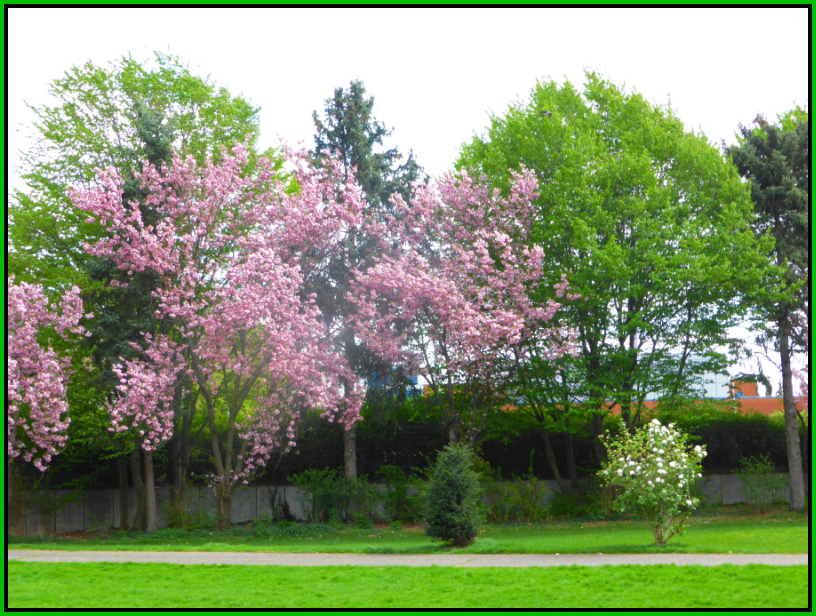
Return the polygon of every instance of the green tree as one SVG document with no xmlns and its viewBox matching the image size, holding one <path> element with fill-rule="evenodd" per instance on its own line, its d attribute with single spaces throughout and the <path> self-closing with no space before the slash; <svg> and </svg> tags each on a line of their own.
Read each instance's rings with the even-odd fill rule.
<svg viewBox="0 0 816 616">
<path fill-rule="evenodd" d="M 144 161 L 157 165 L 168 161 L 173 150 L 202 162 L 209 157 L 219 158 L 221 147 L 232 147 L 237 141 L 254 143 L 258 134 L 258 108 L 191 73 L 177 58 L 157 53 L 152 68 L 127 56 L 105 68 L 88 63 L 71 69 L 49 86 L 56 104 L 32 108 L 36 116 L 31 145 L 23 154 L 23 175 L 27 189 L 15 191 L 10 200 L 8 268 L 22 279 L 35 280 L 54 292 L 72 283 L 81 286 L 86 307 L 96 315 L 86 325 L 91 334 L 86 345 L 74 350 L 74 361 L 94 373 L 77 381 L 96 395 L 77 394 L 88 406 L 74 409 L 89 419 L 74 423 L 84 428 L 76 443 L 100 442 L 118 450 L 119 475 L 125 482 L 128 464 L 137 493 L 149 496 L 139 468 L 143 462 L 149 476 L 150 460 L 139 461 L 139 449 L 119 438 L 111 441 L 98 411 L 114 394 L 115 381 L 111 365 L 136 353 L 131 343 L 140 343 L 140 331 L 158 331 L 153 317 L 156 307 L 151 293 L 157 282 L 147 271 L 121 285 L 127 277 L 107 260 L 89 256 L 82 243 L 100 238 L 107 231 L 74 207 L 69 196 L 71 189 L 89 188 L 97 182 L 95 168 L 115 167 L 125 179 L 124 197 L 141 201 L 145 195 L 133 177 Z M 183 502 L 195 405 L 194 395 L 182 400 L 183 384 L 179 384 L 176 436 L 170 444 L 175 499 Z M 145 223 L 155 222 L 155 214 L 142 207 Z M 143 496 L 138 509 L 147 512 Z"/>
<path fill-rule="evenodd" d="M 759 308 L 760 328 L 766 341 L 773 342 L 779 355 L 782 375 L 782 389 L 791 491 L 790 509 L 801 510 L 805 503 L 805 488 L 798 422 L 804 423 L 806 436 L 809 431 L 804 418 L 797 410 L 793 390 L 792 357 L 798 351 L 809 352 L 809 319 L 810 205 L 809 158 L 810 128 L 808 112 L 798 108 L 781 116 L 777 124 L 770 124 L 759 114 L 754 121 L 756 128 L 739 125 L 738 144 L 726 150 L 743 176 L 750 181 L 751 193 L 757 216 L 754 227 L 757 234 L 769 233 L 776 239 L 770 259 L 782 271 L 788 293 L 764 298 L 764 303 Z"/>
<path fill-rule="evenodd" d="M 465 446 L 458 444 L 450 444 L 440 451 L 436 462 L 432 470 L 427 488 L 425 520 L 426 535 L 440 539 L 462 548 L 473 542 L 478 534 L 483 518 L 483 509 L 480 498 L 479 475 L 472 467 L 474 453 Z"/>
<path fill-rule="evenodd" d="M 599 460 L 604 456 L 599 440 L 604 415 L 618 406 L 629 430 L 638 424 L 646 395 L 659 395 L 670 401 L 697 394 L 702 373 L 725 369 L 726 355 L 716 349 L 736 345 L 727 332 L 747 311 L 742 292 L 760 283 L 768 240 L 758 242 L 751 229 L 752 216 L 750 198 L 734 167 L 701 135 L 689 133 L 672 113 L 589 72 L 582 92 L 569 83 L 538 82 L 528 102 L 513 104 L 504 116 L 494 116 L 485 134 L 464 145 L 457 165 L 484 173 L 498 187 L 507 189 L 510 169 L 533 168 L 540 185 L 534 241 L 543 246 L 550 279 L 543 279 L 534 298 L 541 302 L 551 297 L 556 275 L 565 272 L 576 300 L 562 299 L 566 307 L 556 318 L 576 332 L 577 355 L 550 369 L 534 347 L 519 355 L 519 391 L 529 403 L 522 406 L 539 418 L 543 430 L 570 430 L 576 415 L 588 415 Z"/>
<path fill-rule="evenodd" d="M 332 98 L 326 99 L 323 119 L 314 111 L 313 115 L 316 131 L 313 155 L 317 157 L 328 156 L 336 157 L 342 162 L 345 180 L 353 170 L 366 199 L 366 208 L 362 215 L 368 220 L 379 220 L 382 214 L 391 210 L 389 199 L 392 194 L 397 193 L 407 200 L 410 195 L 411 183 L 419 178 L 421 171 L 411 152 L 403 163 L 397 147 L 379 151 L 384 141 L 392 133 L 373 116 L 374 97 L 367 97 L 364 85 L 359 81 L 352 81 L 348 89 L 336 88 Z M 318 304 L 326 322 L 332 329 L 340 328 L 339 340 L 345 355 L 356 375 L 371 381 L 375 376 L 381 381 L 391 381 L 392 367 L 377 359 L 356 339 L 347 318 L 353 310 L 346 297 L 354 270 L 366 271 L 379 250 L 377 242 L 363 231 L 352 230 L 341 251 L 335 254 L 311 275 L 309 286 L 316 294 Z M 356 425 L 344 431 L 344 465 L 346 477 L 350 479 L 357 477 L 357 434 Z"/>
</svg>

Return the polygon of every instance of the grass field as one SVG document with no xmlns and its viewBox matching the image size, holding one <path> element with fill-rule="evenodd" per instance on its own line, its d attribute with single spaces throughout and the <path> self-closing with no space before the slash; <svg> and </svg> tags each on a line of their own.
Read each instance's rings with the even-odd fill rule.
<svg viewBox="0 0 816 616">
<path fill-rule="evenodd" d="M 117 563 L 34 563 L 10 561 L 7 568 L 8 608 L 401 608 L 685 608 L 804 608 L 808 601 L 808 567 L 733 566 L 705 567 L 664 565 L 642 566 L 525 568 L 374 567 L 309 567 L 184 565 Z"/>
<path fill-rule="evenodd" d="M 762 515 L 738 514 L 697 516 L 688 521 L 685 535 L 673 538 L 666 547 L 656 547 L 647 523 L 642 520 L 581 522 L 571 520 L 519 525 L 489 525 L 472 545 L 459 551 L 466 553 L 644 553 L 652 552 L 723 553 L 808 553 L 808 519 L 806 515 L 777 511 Z M 404 554 L 441 552 L 450 549 L 429 539 L 419 527 L 393 529 L 386 527 L 362 529 L 351 526 L 312 525 L 256 525 L 236 527 L 227 532 L 203 529 L 196 530 L 162 529 L 153 533 L 119 532 L 40 539 L 10 539 L 9 544 L 16 548 L 80 550 L 85 549 L 141 550 L 253 551 L 380 553 Z"/>
</svg>

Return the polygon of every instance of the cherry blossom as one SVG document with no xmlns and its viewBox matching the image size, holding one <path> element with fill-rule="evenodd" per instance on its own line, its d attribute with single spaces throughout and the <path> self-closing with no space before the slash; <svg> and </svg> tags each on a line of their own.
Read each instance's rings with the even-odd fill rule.
<svg viewBox="0 0 816 616">
<path fill-rule="evenodd" d="M 16 283 L 13 275 L 7 278 L 7 459 L 21 457 L 43 472 L 64 445 L 69 424 L 67 394 L 70 359 L 60 356 L 48 342 L 46 332 L 51 329 L 60 337 L 67 339 L 69 333 L 80 334 L 85 330 L 78 323 L 84 315 L 78 288 L 74 286 L 63 294 L 61 301 L 54 307 L 50 306 L 41 285 L 22 282 Z"/>
<path fill-rule="evenodd" d="M 358 419 L 362 396 L 342 355 L 337 352 L 312 297 L 303 291 L 304 271 L 344 240 L 350 228 L 360 224 L 361 192 L 353 182 L 344 182 L 336 160 L 315 168 L 303 153 L 284 149 L 286 172 L 277 170 L 266 158 L 252 163 L 246 147 L 239 144 L 219 161 L 199 167 L 192 158 L 174 157 L 171 164 L 160 169 L 148 165 L 136 176 L 147 196 L 142 204 L 122 202 L 122 181 L 112 169 L 99 172 L 103 188 L 72 194 L 73 202 L 110 230 L 109 236 L 85 247 L 90 254 L 110 258 L 129 275 L 149 269 L 162 279 L 154 293 L 157 303 L 156 317 L 178 334 L 178 347 L 163 338 L 146 339 L 146 363 L 132 362 L 120 369 L 122 402 L 112 408 L 118 427 L 137 420 L 150 448 L 167 437 L 171 418 L 168 404 L 172 379 L 183 373 L 192 377 L 207 407 L 215 470 L 212 479 L 219 492 L 219 509 L 229 506 L 229 496 L 235 485 L 262 469 L 274 450 L 291 446 L 295 440 L 294 426 L 299 413 L 312 407 L 349 425 Z M 141 207 L 155 211 L 157 222 L 145 225 Z M 226 413 L 226 435 L 216 427 L 216 417 Z"/>
<path fill-rule="evenodd" d="M 480 381 L 496 385 L 507 379 L 512 369 L 512 349 L 534 342 L 545 357 L 557 358 L 572 350 L 572 334 L 547 329 L 546 325 L 561 305 L 552 300 L 537 304 L 530 298 L 542 276 L 542 249 L 531 241 L 533 206 L 537 185 L 532 171 L 516 172 L 508 197 L 503 197 L 497 189 L 490 189 L 483 178 L 474 181 L 466 172 L 457 177 L 448 175 L 435 185 L 417 184 L 410 204 L 394 195 L 395 215 L 377 229 L 385 255 L 364 273 L 358 271 L 352 297 L 357 306 L 356 325 L 358 334 L 370 348 L 392 362 L 402 363 L 427 377 L 439 401 L 439 387 Z M 566 277 L 554 289 L 559 296 L 568 295 Z M 452 413 L 453 400 L 449 397 L 447 412 Z"/>
</svg>

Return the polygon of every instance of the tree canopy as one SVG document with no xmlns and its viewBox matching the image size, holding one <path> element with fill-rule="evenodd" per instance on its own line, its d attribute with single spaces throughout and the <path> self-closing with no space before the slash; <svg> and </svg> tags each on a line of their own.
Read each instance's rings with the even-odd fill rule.
<svg viewBox="0 0 816 616">
<path fill-rule="evenodd" d="M 740 291 L 758 282 L 769 244 L 753 237 L 751 200 L 735 169 L 704 136 L 687 132 L 670 109 L 655 105 L 589 72 L 582 91 L 569 83 L 539 82 L 526 103 L 514 104 L 503 116 L 493 116 L 485 133 L 463 147 L 457 166 L 485 174 L 494 185 L 506 190 L 511 170 L 524 166 L 534 171 L 540 187 L 536 205 L 534 241 L 543 247 L 547 265 L 537 297 L 543 300 L 557 281 L 546 277 L 566 272 L 571 291 L 581 298 L 568 304 L 560 317 L 577 330 L 580 353 L 557 370 L 528 371 L 524 391 L 528 396 L 543 395 L 548 406 L 574 404 L 599 416 L 618 404 L 627 423 L 636 419 L 641 403 L 649 394 L 674 398 L 693 393 L 703 372 L 725 368 L 725 354 L 716 350 L 733 344 L 727 329 L 739 323 L 747 308 Z"/>
</svg>

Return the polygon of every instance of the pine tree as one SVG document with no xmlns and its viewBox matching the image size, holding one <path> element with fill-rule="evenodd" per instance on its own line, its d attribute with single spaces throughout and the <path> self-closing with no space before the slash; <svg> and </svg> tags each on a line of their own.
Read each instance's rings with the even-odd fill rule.
<svg viewBox="0 0 816 616">
<path fill-rule="evenodd" d="M 751 181 L 751 193 L 757 217 L 754 229 L 758 235 L 769 233 L 776 239 L 772 257 L 776 266 L 782 269 L 786 285 L 792 292 L 783 297 L 768 301 L 760 307 L 760 312 L 774 327 L 764 329 L 764 339 L 774 342 L 780 357 L 782 376 L 782 392 L 786 429 L 791 491 L 790 509 L 799 510 L 805 506 L 805 490 L 802 455 L 799 434 L 799 421 L 805 424 L 805 435 L 809 433 L 804 417 L 797 412 L 793 391 L 792 357 L 797 350 L 809 353 L 809 306 L 810 210 L 809 153 L 810 133 L 809 116 L 805 110 L 797 109 L 782 116 L 778 124 L 770 124 L 761 114 L 754 119 L 757 129 L 740 125 L 738 134 L 739 144 L 726 149 L 742 175 Z"/>
<path fill-rule="evenodd" d="M 364 85 L 359 81 L 352 81 L 348 89 L 336 88 L 333 97 L 325 100 L 325 114 L 323 119 L 315 110 L 313 117 L 316 129 L 313 155 L 318 158 L 325 156 L 337 157 L 342 162 L 346 179 L 353 170 L 366 199 L 365 219 L 378 220 L 391 209 L 389 197 L 396 192 L 407 200 L 410 195 L 412 181 L 420 179 L 421 170 L 410 152 L 404 163 L 397 147 L 381 151 L 383 140 L 392 133 L 373 117 L 374 97 L 367 97 Z M 310 285 L 327 324 L 340 328 L 339 340 L 345 355 L 357 376 L 371 380 L 377 375 L 392 375 L 393 368 L 376 359 L 365 347 L 357 342 L 351 328 L 346 322 L 352 308 L 346 297 L 353 270 L 365 271 L 377 253 L 377 243 L 364 233 L 354 232 L 349 235 L 343 251 L 332 256 L 327 264 L 311 276 Z M 357 475 L 356 428 L 352 426 L 344 432 L 344 464 L 346 477 L 353 478 Z"/>
</svg>

